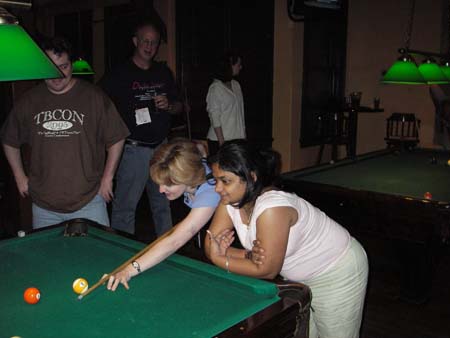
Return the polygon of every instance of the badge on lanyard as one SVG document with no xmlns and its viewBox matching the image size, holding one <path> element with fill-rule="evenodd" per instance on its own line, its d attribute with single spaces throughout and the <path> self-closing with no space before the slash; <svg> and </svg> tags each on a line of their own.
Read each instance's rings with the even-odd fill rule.
<svg viewBox="0 0 450 338">
<path fill-rule="evenodd" d="M 135 110 L 135 114 L 136 124 L 137 126 L 148 123 L 151 123 L 152 120 L 151 119 L 150 112 L 148 107 L 143 107 L 145 108 L 139 108 Z"/>
</svg>

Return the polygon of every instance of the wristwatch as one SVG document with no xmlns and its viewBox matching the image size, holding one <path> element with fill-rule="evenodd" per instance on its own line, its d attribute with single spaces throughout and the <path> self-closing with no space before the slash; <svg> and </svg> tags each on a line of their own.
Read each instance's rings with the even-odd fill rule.
<svg viewBox="0 0 450 338">
<path fill-rule="evenodd" d="M 132 261 L 132 263 L 131 263 L 134 268 L 139 272 L 137 273 L 141 273 L 141 269 L 139 263 L 136 261 Z"/>
</svg>

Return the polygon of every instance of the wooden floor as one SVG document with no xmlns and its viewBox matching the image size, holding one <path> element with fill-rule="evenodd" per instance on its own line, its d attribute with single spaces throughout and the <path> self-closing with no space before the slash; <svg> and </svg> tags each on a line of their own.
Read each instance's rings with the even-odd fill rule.
<svg viewBox="0 0 450 338">
<path fill-rule="evenodd" d="M 419 305 L 407 303 L 398 299 L 399 289 L 399 268 L 392 260 L 378 259 L 369 255 L 370 269 L 369 282 L 361 334 L 361 338 L 450 338 L 450 247 L 437 267 L 437 272 L 433 284 L 433 290 L 431 298 L 427 303 Z M 144 197 L 138 207 L 137 238 L 148 243 L 154 238 L 151 222 L 151 216 L 148 210 L 147 202 Z M 179 200 L 171 204 L 174 221 L 181 219 L 187 210 Z M 186 250 L 190 250 L 195 246 L 191 243 Z"/>
<path fill-rule="evenodd" d="M 450 338 L 450 254 L 447 253 L 437 267 L 437 272 L 433 282 L 432 294 L 430 300 L 424 304 L 409 304 L 398 299 L 399 289 L 399 269 L 393 265 L 384 269 L 380 268 L 372 269 L 370 276 L 361 338 Z"/>
</svg>

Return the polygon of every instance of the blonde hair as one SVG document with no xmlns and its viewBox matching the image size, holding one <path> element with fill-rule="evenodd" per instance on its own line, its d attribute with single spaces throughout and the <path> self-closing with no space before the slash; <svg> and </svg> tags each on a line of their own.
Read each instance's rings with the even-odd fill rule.
<svg viewBox="0 0 450 338">
<path fill-rule="evenodd" d="M 202 162 L 202 155 L 194 143 L 190 141 L 182 139 L 178 139 L 158 147 L 150 163 L 150 174 L 152 179 L 156 184 L 169 186 L 174 185 L 183 184 L 189 187 L 196 187 L 206 181 L 206 172 Z"/>
</svg>

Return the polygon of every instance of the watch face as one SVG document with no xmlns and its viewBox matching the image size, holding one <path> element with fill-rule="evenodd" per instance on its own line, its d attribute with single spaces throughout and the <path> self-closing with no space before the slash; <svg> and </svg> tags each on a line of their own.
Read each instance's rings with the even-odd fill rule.
<svg viewBox="0 0 450 338">
<path fill-rule="evenodd" d="M 139 262 L 138 264 L 135 260 L 134 262 L 133 260 L 132 265 L 139 273 L 141 271 L 140 268 Z"/>
</svg>

